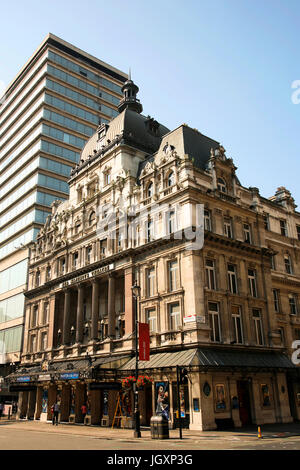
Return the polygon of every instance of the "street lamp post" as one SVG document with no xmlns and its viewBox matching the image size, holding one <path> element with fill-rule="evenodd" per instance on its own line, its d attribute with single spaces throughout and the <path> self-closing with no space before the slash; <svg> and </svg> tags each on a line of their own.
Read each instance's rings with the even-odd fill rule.
<svg viewBox="0 0 300 470">
<path fill-rule="evenodd" d="M 135 423 L 134 438 L 141 438 L 140 423 L 139 405 L 138 400 L 138 389 L 137 385 L 138 375 L 138 298 L 140 294 L 140 286 L 137 285 L 137 280 L 132 287 L 132 292 L 134 299 L 135 326 L 135 354 L 136 360 L 135 375 L 136 381 L 134 385 L 134 409 Z"/>
</svg>

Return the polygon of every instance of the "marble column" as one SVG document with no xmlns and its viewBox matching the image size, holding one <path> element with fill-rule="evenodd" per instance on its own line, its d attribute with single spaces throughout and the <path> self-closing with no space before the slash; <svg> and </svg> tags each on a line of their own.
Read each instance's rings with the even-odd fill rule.
<svg viewBox="0 0 300 470">
<path fill-rule="evenodd" d="M 92 330 L 91 339 L 95 339 L 94 340 L 98 338 L 98 327 L 99 307 L 99 284 L 98 280 L 93 280 L 92 283 Z"/>
<path fill-rule="evenodd" d="M 111 338 L 115 338 L 115 279 L 113 275 L 109 275 L 108 284 L 108 336 Z"/>
<path fill-rule="evenodd" d="M 64 345 L 69 344 L 70 340 L 70 305 L 71 295 L 70 297 L 71 291 L 68 289 L 65 290 L 64 304 L 64 308 L 63 327 L 63 343 Z"/>
<path fill-rule="evenodd" d="M 81 284 L 78 287 L 78 294 L 77 311 L 76 332 L 76 343 L 82 343 L 83 341 L 83 319 L 84 321 L 83 314 L 83 304 L 84 288 Z"/>
</svg>

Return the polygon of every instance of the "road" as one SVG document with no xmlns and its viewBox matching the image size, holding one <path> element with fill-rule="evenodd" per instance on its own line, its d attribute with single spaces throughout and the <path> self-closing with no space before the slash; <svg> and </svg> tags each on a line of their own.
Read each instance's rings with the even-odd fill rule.
<svg viewBox="0 0 300 470">
<path fill-rule="evenodd" d="M 183 430 L 183 440 L 178 439 L 178 430 L 170 430 L 170 439 L 159 440 L 151 439 L 150 430 L 142 429 L 142 439 L 134 439 L 132 430 L 126 430 L 96 427 L 78 426 L 63 424 L 54 427 L 49 423 L 42 423 L 29 421 L 9 422 L 0 421 L 0 450 L 121 450 L 143 450 L 166 451 L 203 450 L 300 450 L 300 436 L 299 427 L 292 427 L 277 431 L 269 430 L 263 434 L 263 439 L 259 439 L 254 431 L 246 432 L 237 431 L 223 432 L 210 431 L 200 432 Z"/>
</svg>

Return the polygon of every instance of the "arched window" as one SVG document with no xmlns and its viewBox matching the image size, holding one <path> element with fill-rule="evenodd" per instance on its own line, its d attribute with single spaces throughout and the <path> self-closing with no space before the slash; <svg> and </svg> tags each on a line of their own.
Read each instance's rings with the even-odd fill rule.
<svg viewBox="0 0 300 470">
<path fill-rule="evenodd" d="M 76 234 L 79 233 L 81 225 L 80 219 L 79 221 L 78 219 L 75 223 L 75 232 Z"/>
<path fill-rule="evenodd" d="M 151 181 L 148 185 L 147 190 L 147 196 L 148 198 L 153 196 L 153 184 Z"/>
<path fill-rule="evenodd" d="M 175 184 L 175 175 L 173 171 L 171 171 L 168 176 L 168 178 L 167 182 L 169 187 Z"/>
<path fill-rule="evenodd" d="M 217 183 L 217 187 L 220 192 L 226 193 L 227 191 L 226 183 L 223 178 L 218 178 Z"/>
<path fill-rule="evenodd" d="M 93 211 L 90 213 L 89 220 L 89 225 L 92 226 L 94 224 L 96 217 L 95 211 Z"/>
</svg>

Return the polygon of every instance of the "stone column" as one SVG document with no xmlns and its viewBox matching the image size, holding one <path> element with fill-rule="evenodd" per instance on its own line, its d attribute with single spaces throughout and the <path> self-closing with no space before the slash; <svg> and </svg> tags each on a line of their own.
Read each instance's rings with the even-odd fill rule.
<svg viewBox="0 0 300 470">
<path fill-rule="evenodd" d="M 230 399 L 229 404 L 232 409 L 232 407 L 232 401 L 233 397 L 238 397 L 237 384 L 237 383 L 236 379 L 230 378 L 228 378 L 228 384 L 229 392 L 230 396 L 229 397 Z M 231 411 L 234 424 L 234 427 L 241 427 L 242 425 L 240 418 L 239 408 L 236 408 Z"/>
<path fill-rule="evenodd" d="M 110 275 L 109 274 L 108 285 L 108 336 L 111 338 L 115 338 L 115 279 L 113 275 L 114 274 Z"/>
<path fill-rule="evenodd" d="M 75 397 L 75 423 L 83 423 L 83 417 L 81 411 L 81 407 L 84 403 L 85 399 L 85 389 L 86 385 L 84 384 L 78 383 L 76 384 Z"/>
<path fill-rule="evenodd" d="M 26 418 L 27 411 L 28 407 L 28 398 L 29 392 L 27 391 L 22 391 L 24 392 L 20 392 L 19 395 L 18 406 L 17 419 L 22 419 Z"/>
<path fill-rule="evenodd" d="M 68 289 L 65 290 L 64 307 L 63 328 L 63 343 L 64 345 L 69 344 L 70 340 L 70 297 L 71 291 Z"/>
<path fill-rule="evenodd" d="M 78 294 L 77 311 L 76 332 L 76 343 L 82 343 L 83 341 L 83 302 L 84 288 L 81 284 L 78 287 Z"/>
<path fill-rule="evenodd" d="M 253 379 L 252 382 L 252 394 L 253 400 L 254 412 L 255 416 L 253 418 L 253 422 L 258 425 L 264 424 L 264 420 L 263 411 L 261 406 L 260 385 L 260 381 L 257 379 Z"/>
<path fill-rule="evenodd" d="M 91 339 L 96 340 L 98 337 L 98 327 L 99 307 L 99 284 L 98 280 L 93 280 L 92 283 L 92 330 Z"/>
<path fill-rule="evenodd" d="M 43 391 L 43 387 L 41 386 L 39 387 L 37 387 L 36 398 L 36 403 L 34 419 L 39 421 L 42 410 L 42 405 Z"/>
<path fill-rule="evenodd" d="M 124 284 L 125 306 L 125 336 L 129 335 L 133 333 L 135 328 L 134 309 L 132 289 L 133 283 L 133 269 L 132 267 L 125 270 L 124 277 Z"/>
<path fill-rule="evenodd" d="M 49 323 L 48 342 L 48 347 L 51 351 L 53 348 L 54 343 L 55 345 L 54 337 L 55 317 L 55 303 L 56 299 L 55 294 L 50 296 L 49 305 L 49 320 L 48 318 Z"/>
<path fill-rule="evenodd" d="M 101 403 L 102 401 L 101 390 L 92 390 L 91 392 L 90 390 L 91 410 L 91 423 L 92 425 L 96 425 L 101 423 Z"/>
<path fill-rule="evenodd" d="M 65 384 L 65 382 L 62 386 L 61 396 L 61 400 L 60 413 L 61 411 L 60 417 L 60 421 L 64 422 L 68 422 L 69 420 L 70 400 L 70 384 Z"/>
<path fill-rule="evenodd" d="M 51 409 L 52 405 L 55 403 L 57 391 L 56 390 L 56 385 L 51 384 L 49 387 L 48 392 L 48 401 L 47 414 L 47 418 L 48 420 L 52 420 L 52 416 Z"/>
<path fill-rule="evenodd" d="M 27 419 L 34 419 L 35 408 L 36 404 L 36 390 L 31 390 L 29 393 L 28 400 Z"/>
<path fill-rule="evenodd" d="M 192 400 L 195 398 L 199 400 L 199 411 L 197 412 L 192 409 L 191 423 L 189 428 L 192 430 L 199 430 L 203 431 L 208 430 L 213 430 L 217 428 L 215 421 L 214 399 L 213 396 L 213 382 L 211 374 L 200 374 L 196 372 L 191 377 L 191 383 L 192 391 L 191 396 Z M 210 389 L 209 393 L 205 394 L 203 389 L 205 384 L 207 387 L 209 384 Z M 193 407 L 193 403 L 191 403 L 191 407 Z"/>
</svg>

